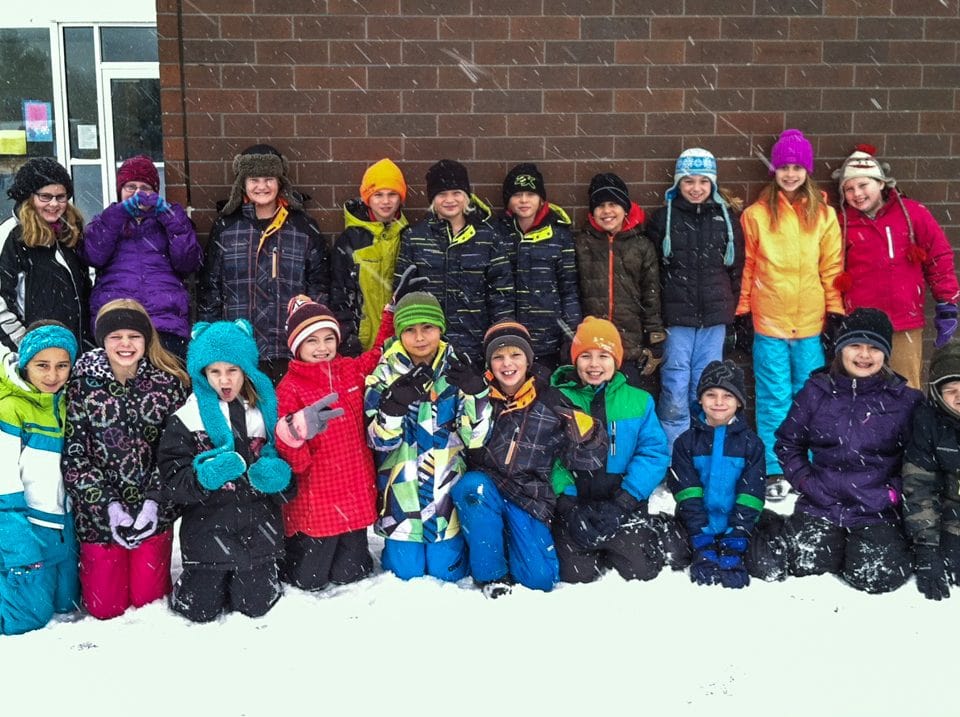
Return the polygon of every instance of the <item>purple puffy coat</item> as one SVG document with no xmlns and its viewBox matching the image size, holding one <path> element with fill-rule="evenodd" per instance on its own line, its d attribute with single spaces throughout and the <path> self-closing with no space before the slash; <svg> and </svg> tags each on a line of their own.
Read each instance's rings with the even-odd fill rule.
<svg viewBox="0 0 960 717">
<path fill-rule="evenodd" d="M 900 522 L 901 466 L 904 449 L 910 438 L 912 412 L 922 400 L 922 393 L 908 386 L 901 376 L 885 372 L 865 379 L 855 379 L 822 370 L 813 374 L 796 396 L 787 417 L 776 432 L 776 451 L 786 478 L 801 493 L 795 510 L 824 518 L 837 525 L 850 528 L 885 522 Z"/>
<path fill-rule="evenodd" d="M 93 319 L 104 304 L 114 299 L 131 298 L 140 302 L 148 312 L 157 330 L 186 337 L 190 335 L 189 296 L 184 280 L 189 274 L 198 270 L 204 256 L 193 225 L 180 205 L 171 203 L 168 211 L 151 213 L 134 220 L 119 203 L 113 203 L 87 225 L 78 252 L 82 259 L 96 270 L 96 279 L 91 295 L 90 306 Z"/>
</svg>

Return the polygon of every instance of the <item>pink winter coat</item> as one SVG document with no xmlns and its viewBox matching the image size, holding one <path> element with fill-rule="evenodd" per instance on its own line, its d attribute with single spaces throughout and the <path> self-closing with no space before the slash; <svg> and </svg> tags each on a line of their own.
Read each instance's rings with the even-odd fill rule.
<svg viewBox="0 0 960 717">
<path fill-rule="evenodd" d="M 849 206 L 845 206 L 846 285 L 850 287 L 844 291 L 844 302 L 847 313 L 861 307 L 882 309 L 890 318 L 896 332 L 924 327 L 924 302 L 927 285 L 937 302 L 957 303 L 958 287 L 952 250 L 943 230 L 924 205 L 901 195 L 903 208 L 891 189 L 891 194 L 874 219 Z M 913 250 L 904 209 L 909 213 L 915 236 Z"/>
</svg>

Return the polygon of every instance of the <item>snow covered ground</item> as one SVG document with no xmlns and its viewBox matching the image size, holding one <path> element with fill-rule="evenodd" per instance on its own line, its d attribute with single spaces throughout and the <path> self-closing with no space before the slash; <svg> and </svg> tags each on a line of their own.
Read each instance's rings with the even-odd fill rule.
<svg viewBox="0 0 960 717">
<path fill-rule="evenodd" d="M 0 638 L 3 715 L 35 714 L 101 715 L 105 717 L 260 715 L 573 715 L 696 715 L 957 715 L 960 709 L 948 695 L 960 665 L 960 589 L 949 601 L 927 602 L 911 582 L 892 595 L 862 595 L 830 575 L 769 584 L 754 581 L 742 592 L 691 584 L 686 574 L 666 571 L 650 583 L 626 583 L 613 573 L 590 585 L 562 585 L 549 595 L 520 589 L 499 600 L 486 600 L 467 580 L 454 586 L 427 579 L 405 583 L 381 573 L 361 583 L 314 594 L 290 589 L 266 617 L 256 620 L 233 614 L 207 625 L 191 625 L 159 602 L 105 623 L 86 617 L 21 636 Z"/>
</svg>

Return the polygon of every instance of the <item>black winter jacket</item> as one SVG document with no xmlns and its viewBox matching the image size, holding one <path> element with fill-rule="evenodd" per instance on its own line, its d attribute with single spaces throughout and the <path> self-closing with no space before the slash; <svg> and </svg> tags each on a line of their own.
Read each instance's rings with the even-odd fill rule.
<svg viewBox="0 0 960 717">
<path fill-rule="evenodd" d="M 486 330 L 496 322 L 514 318 L 514 281 L 505 239 L 491 219 L 490 210 L 476 197 L 471 194 L 471 201 L 478 209 L 467 216 L 467 223 L 458 235 L 451 237 L 450 224 L 431 212 L 403 235 L 395 272 L 394 283 L 409 265 L 416 265 L 419 276 L 429 278 L 429 284 L 423 289 L 433 294 L 439 301 L 447 322 L 446 336 L 457 353 L 469 355 L 473 360 L 483 362 L 482 342 Z"/>
<path fill-rule="evenodd" d="M 49 319 L 60 321 L 73 332 L 79 343 L 81 352 L 94 347 L 89 311 L 91 284 L 89 272 L 74 250 L 59 243 L 54 247 L 27 247 L 22 238 L 22 227 L 18 224 L 11 231 L 0 253 L 0 339 L 7 348 L 15 351 L 26 327 L 36 320 Z"/>
<path fill-rule="evenodd" d="M 200 453 L 213 447 L 202 423 L 195 395 L 191 395 L 184 406 L 172 416 L 160 442 L 158 461 L 164 499 L 174 504 L 181 513 L 180 542 L 184 567 L 224 570 L 248 570 L 283 557 L 284 537 L 281 506 L 296 494 L 295 482 L 279 494 L 265 494 L 253 488 L 245 475 L 215 491 L 206 490 L 198 481 L 192 460 Z M 247 406 L 245 432 L 242 436 L 237 426 L 233 426 L 238 445 L 236 449 L 249 465 L 258 457 L 265 440 L 263 421 L 258 409 Z"/>
<path fill-rule="evenodd" d="M 904 454 L 903 477 L 903 508 L 905 529 L 915 544 L 939 545 L 942 532 L 960 535 L 960 417 L 948 413 L 946 409 L 928 400 L 918 406 L 913 416 L 913 434 Z"/>
<path fill-rule="evenodd" d="M 723 261 L 728 240 L 727 227 L 721 207 L 711 199 L 701 204 L 693 204 L 678 196 L 672 200 L 670 237 L 671 243 L 671 257 L 664 259 L 663 242 L 666 232 L 667 207 L 658 208 L 646 223 L 645 231 L 657 250 L 660 261 L 661 309 L 665 326 L 682 326 L 699 328 L 732 323 L 740 292 L 740 283 L 744 262 L 744 240 L 739 218 L 732 209 L 728 209 L 734 238 L 734 260 L 732 266 L 724 266 Z"/>
<path fill-rule="evenodd" d="M 511 214 L 505 214 L 500 217 L 500 229 L 506 238 L 515 277 L 516 294 L 515 313 L 530 333 L 535 356 L 545 356 L 558 353 L 565 339 L 572 336 L 582 319 L 579 294 L 575 249 L 568 216 L 561 208 L 546 204 L 529 232 L 522 232 Z"/>
</svg>

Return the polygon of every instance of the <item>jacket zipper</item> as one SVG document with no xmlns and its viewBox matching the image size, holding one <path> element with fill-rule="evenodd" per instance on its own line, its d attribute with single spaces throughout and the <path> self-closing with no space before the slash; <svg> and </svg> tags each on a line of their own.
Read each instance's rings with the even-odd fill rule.
<svg viewBox="0 0 960 717">
<path fill-rule="evenodd" d="M 890 226 L 885 227 L 888 247 L 889 258 L 892 259 L 894 258 L 894 253 L 892 235 Z"/>
<path fill-rule="evenodd" d="M 608 233 L 608 319 L 614 322 L 614 283 L 614 259 L 613 248 L 614 236 Z"/>
</svg>

